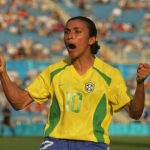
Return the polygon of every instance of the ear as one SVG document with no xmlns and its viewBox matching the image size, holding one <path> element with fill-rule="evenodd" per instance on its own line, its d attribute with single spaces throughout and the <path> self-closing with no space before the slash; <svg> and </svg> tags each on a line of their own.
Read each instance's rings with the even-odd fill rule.
<svg viewBox="0 0 150 150">
<path fill-rule="evenodd" d="M 91 45 L 95 43 L 96 39 L 94 36 L 92 37 L 90 37 L 89 40 L 89 45 Z"/>
</svg>

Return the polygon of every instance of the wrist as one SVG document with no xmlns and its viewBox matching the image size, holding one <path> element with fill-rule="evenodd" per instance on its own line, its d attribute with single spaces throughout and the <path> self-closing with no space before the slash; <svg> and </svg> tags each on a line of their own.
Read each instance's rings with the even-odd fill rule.
<svg viewBox="0 0 150 150">
<path fill-rule="evenodd" d="M 137 77 L 136 81 L 138 85 L 140 84 L 144 84 L 145 79 L 138 79 Z"/>
</svg>

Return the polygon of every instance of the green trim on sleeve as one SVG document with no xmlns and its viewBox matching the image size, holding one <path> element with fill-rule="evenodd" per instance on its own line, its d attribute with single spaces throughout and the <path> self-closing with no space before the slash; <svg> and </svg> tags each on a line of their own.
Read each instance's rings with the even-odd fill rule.
<svg viewBox="0 0 150 150">
<path fill-rule="evenodd" d="M 51 71 L 50 77 L 51 75 L 51 83 L 55 75 L 59 73 L 61 71 L 65 69 L 68 65 L 66 65 L 62 67 L 57 69 L 52 72 Z"/>
<path fill-rule="evenodd" d="M 107 83 L 109 86 L 111 82 L 111 78 L 109 77 L 105 74 L 96 68 L 94 66 L 93 69 L 95 69 L 104 79 Z"/>
<path fill-rule="evenodd" d="M 103 141 L 104 143 L 104 136 L 103 138 L 104 134 L 104 130 L 101 125 L 106 115 L 106 96 L 104 93 L 95 111 L 93 121 L 94 134 L 98 142 Z"/>
</svg>

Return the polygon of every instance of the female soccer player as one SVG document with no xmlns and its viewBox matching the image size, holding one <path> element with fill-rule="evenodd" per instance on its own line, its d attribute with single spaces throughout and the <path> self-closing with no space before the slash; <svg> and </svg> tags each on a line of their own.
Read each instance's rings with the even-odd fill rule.
<svg viewBox="0 0 150 150">
<path fill-rule="evenodd" d="M 25 90 L 18 88 L 15 84 L 11 82 L 6 70 L 4 58 L 0 54 L 0 77 L 3 88 L 7 98 L 14 108 L 14 109 L 19 110 L 24 108 L 34 101 L 41 104 L 50 99 L 50 109 L 45 129 L 45 136 L 44 141 L 41 146 L 40 150 L 108 150 L 110 141 L 108 133 L 108 129 L 112 118 L 113 112 L 118 111 L 123 108 L 126 109 L 132 119 L 139 119 L 143 111 L 145 98 L 144 85 L 144 81 L 150 73 L 150 65 L 140 63 L 137 70 L 137 86 L 134 94 L 132 97 L 129 93 L 124 80 L 119 70 L 104 62 L 94 55 L 98 52 L 99 46 L 97 42 L 97 31 L 95 25 L 92 20 L 82 16 L 78 16 L 68 20 L 64 30 L 64 41 L 69 54 L 69 58 L 56 63 L 49 66 L 41 72 L 29 86 Z"/>
</svg>

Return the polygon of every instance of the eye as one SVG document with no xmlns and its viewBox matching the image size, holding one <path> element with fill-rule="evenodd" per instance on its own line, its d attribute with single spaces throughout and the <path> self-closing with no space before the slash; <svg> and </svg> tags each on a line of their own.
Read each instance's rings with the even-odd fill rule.
<svg viewBox="0 0 150 150">
<path fill-rule="evenodd" d="M 75 30 L 75 33 L 79 34 L 80 32 L 81 34 L 81 30 Z"/>
<path fill-rule="evenodd" d="M 67 34 L 71 31 L 68 30 L 64 30 L 64 34 Z"/>
<path fill-rule="evenodd" d="M 68 32 L 69 31 L 64 31 L 64 34 L 67 34 Z"/>
</svg>

